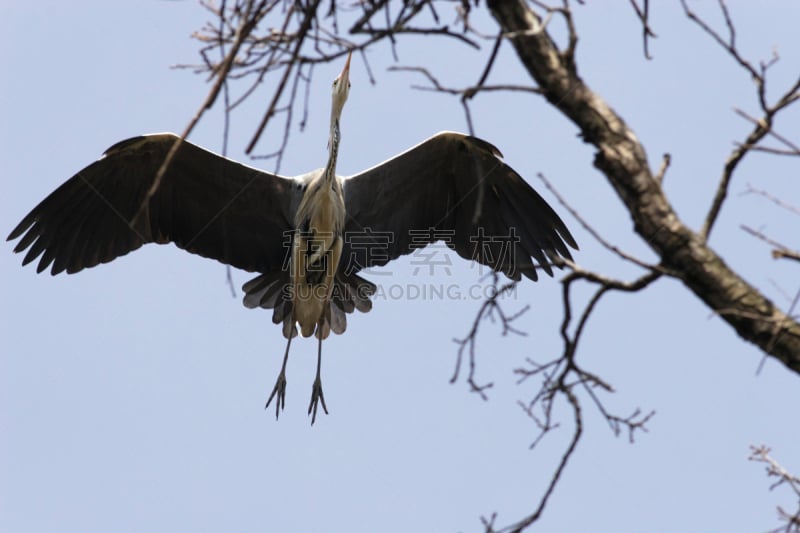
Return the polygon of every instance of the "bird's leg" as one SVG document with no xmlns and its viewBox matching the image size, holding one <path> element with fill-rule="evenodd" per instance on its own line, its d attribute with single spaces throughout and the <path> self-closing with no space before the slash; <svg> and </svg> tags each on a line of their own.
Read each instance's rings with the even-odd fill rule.
<svg viewBox="0 0 800 533">
<path fill-rule="evenodd" d="M 329 414 L 325 403 L 324 396 L 321 384 L 321 376 L 320 371 L 321 363 L 322 341 L 322 335 L 320 335 L 318 349 L 318 357 L 316 375 L 312 388 L 312 395 L 308 410 L 308 414 L 312 415 L 311 425 L 313 425 L 315 421 L 317 412 L 318 403 L 321 402 L 325 414 Z M 322 321 L 319 322 L 318 328 L 322 328 Z"/>
<path fill-rule="evenodd" d="M 267 409 L 277 393 L 276 410 L 276 420 L 278 419 L 280 411 L 285 407 L 285 394 L 287 382 L 285 372 L 291 343 L 293 335 L 290 333 L 287 343 L 285 354 L 283 360 L 282 367 L 274 387 L 265 405 L 265 409 Z"/>
</svg>

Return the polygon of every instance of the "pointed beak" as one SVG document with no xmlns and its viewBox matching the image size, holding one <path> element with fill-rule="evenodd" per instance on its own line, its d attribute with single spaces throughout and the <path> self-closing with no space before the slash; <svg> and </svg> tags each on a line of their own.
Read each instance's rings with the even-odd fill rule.
<svg viewBox="0 0 800 533">
<path fill-rule="evenodd" d="M 349 76 L 350 64 L 352 55 L 351 51 L 348 55 L 345 65 L 342 71 L 339 76 L 339 78 L 345 80 L 349 80 Z"/>
</svg>

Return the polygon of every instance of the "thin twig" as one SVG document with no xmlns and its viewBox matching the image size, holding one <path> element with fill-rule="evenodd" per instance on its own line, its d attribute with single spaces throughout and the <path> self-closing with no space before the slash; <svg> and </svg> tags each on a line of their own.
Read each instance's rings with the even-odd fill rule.
<svg viewBox="0 0 800 533">
<path fill-rule="evenodd" d="M 149 217 L 149 203 L 153 196 L 159 188 L 165 174 L 182 143 L 189 135 L 205 112 L 212 107 L 223 86 L 232 67 L 237 53 L 245 39 L 256 26 L 258 18 L 250 19 L 250 15 L 253 5 L 253 0 L 248 0 L 241 24 L 237 29 L 235 41 L 217 73 L 216 81 L 205 100 L 180 136 L 173 144 L 157 172 L 154 180 L 147 192 L 139 208 L 129 224 L 132 229 L 140 216 L 145 216 L 145 223 Z"/>
</svg>

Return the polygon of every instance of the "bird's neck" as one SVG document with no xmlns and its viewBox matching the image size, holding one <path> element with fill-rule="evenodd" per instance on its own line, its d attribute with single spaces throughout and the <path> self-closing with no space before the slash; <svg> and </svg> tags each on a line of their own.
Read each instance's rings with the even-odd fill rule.
<svg viewBox="0 0 800 533">
<path fill-rule="evenodd" d="M 333 184 L 337 182 L 335 175 L 336 175 L 336 167 L 339 143 L 340 141 L 340 132 L 338 119 L 332 120 L 329 141 L 329 157 L 323 173 L 323 178 L 326 183 Z"/>
</svg>

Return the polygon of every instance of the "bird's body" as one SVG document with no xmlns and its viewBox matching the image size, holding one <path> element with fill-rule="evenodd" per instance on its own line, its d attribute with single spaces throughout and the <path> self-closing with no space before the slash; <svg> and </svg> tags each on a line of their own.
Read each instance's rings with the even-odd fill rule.
<svg viewBox="0 0 800 533">
<path fill-rule="evenodd" d="M 71 273 L 113 260 L 149 242 L 173 243 L 186 250 L 259 275 L 243 285 L 245 306 L 273 309 L 273 322 L 281 325 L 287 341 L 282 368 L 267 405 L 277 396 L 276 416 L 284 406 L 288 353 L 299 324 L 301 335 L 319 338 L 317 373 L 308 410 L 314 422 L 318 403 L 326 410 L 320 376 L 322 340 L 331 333 L 344 333 L 347 313 L 370 310 L 376 286 L 357 274 L 364 268 L 380 265 L 440 240 L 464 258 L 475 260 L 517 281 L 523 276 L 537 280 L 535 261 L 549 275 L 560 257 L 571 258 L 567 246 L 578 247 L 559 216 L 522 178 L 500 159 L 500 152 L 486 141 L 454 132 L 441 132 L 391 159 L 351 177 L 336 177 L 336 161 L 341 138 L 339 120 L 349 89 L 349 56 L 343 72 L 334 80 L 328 160 L 324 168 L 293 178 L 275 175 L 229 160 L 170 134 L 147 135 L 116 143 L 100 158 L 59 187 L 28 214 L 9 235 L 8 240 L 20 238 L 14 251 L 28 250 L 23 265 L 40 256 L 37 272 L 50 267 L 52 274 Z M 181 143 L 161 179 L 155 176 L 175 142 Z"/>
<path fill-rule="evenodd" d="M 292 251 L 292 262 L 290 268 L 296 320 L 304 337 L 313 335 L 324 310 L 324 306 L 329 303 L 333 287 L 333 280 L 341 258 L 345 217 L 344 199 L 341 186 L 337 178 L 330 185 L 321 180 L 312 183 L 295 217 L 295 232 Z M 317 333 L 321 338 L 328 337 L 323 325 Z"/>
<path fill-rule="evenodd" d="M 328 336 L 330 329 L 326 327 L 325 314 L 329 305 L 334 284 L 334 279 L 341 257 L 345 219 L 345 206 L 341 183 L 336 174 L 336 164 L 341 136 L 340 132 L 339 117 L 349 91 L 349 77 L 350 55 L 344 69 L 334 82 L 329 143 L 329 155 L 327 165 L 310 181 L 294 219 L 295 232 L 292 251 L 291 274 L 294 319 L 300 326 L 301 334 L 305 337 L 311 336 L 316 331 L 320 341 Z"/>
</svg>

